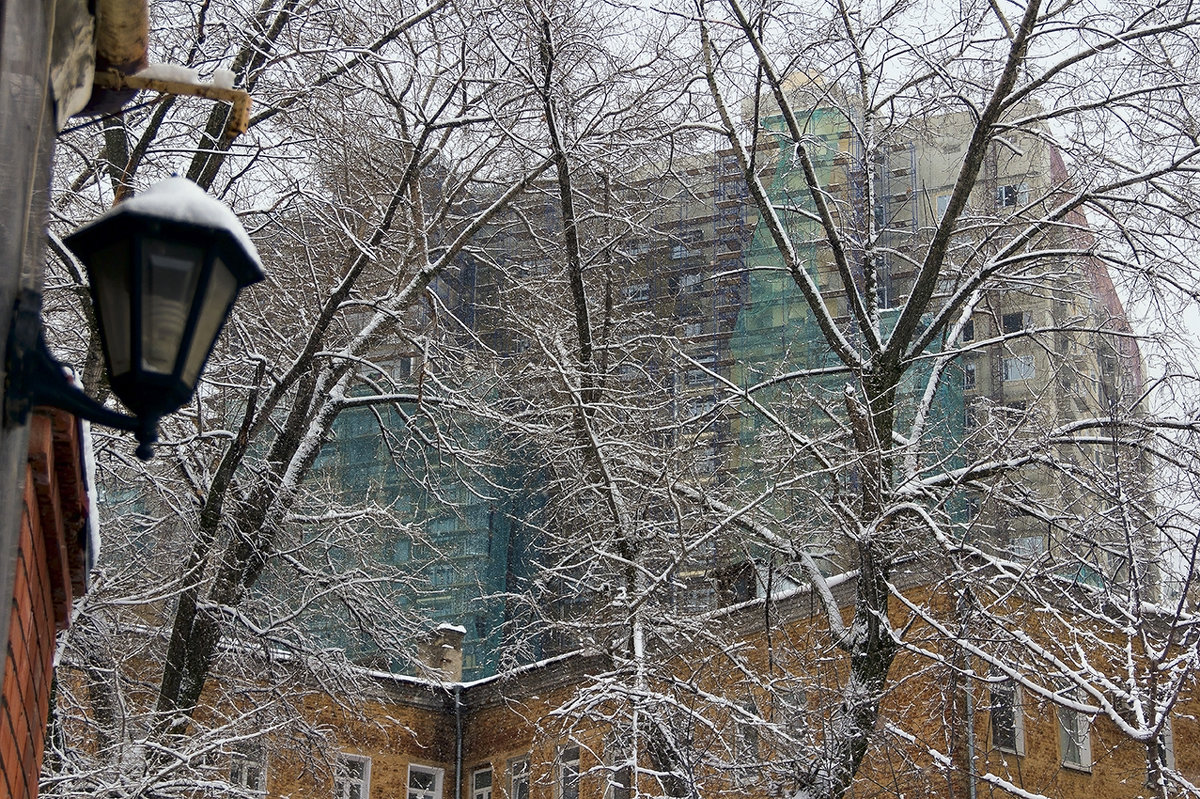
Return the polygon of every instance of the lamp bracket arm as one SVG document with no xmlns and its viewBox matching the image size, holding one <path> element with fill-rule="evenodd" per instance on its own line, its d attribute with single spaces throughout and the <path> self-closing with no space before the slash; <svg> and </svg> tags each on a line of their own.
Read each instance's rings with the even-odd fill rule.
<svg viewBox="0 0 1200 799">
<path fill-rule="evenodd" d="M 47 406 L 64 410 L 90 422 L 134 433 L 140 444 L 136 454 L 146 460 L 153 454 L 152 444 L 157 440 L 157 419 L 144 419 L 112 410 L 90 397 L 68 377 L 63 365 L 54 358 L 46 343 L 40 318 L 41 296 L 37 291 L 23 289 L 15 305 L 6 351 L 6 389 L 4 401 L 4 423 L 9 426 L 25 424 L 31 409 L 37 406 Z"/>
</svg>

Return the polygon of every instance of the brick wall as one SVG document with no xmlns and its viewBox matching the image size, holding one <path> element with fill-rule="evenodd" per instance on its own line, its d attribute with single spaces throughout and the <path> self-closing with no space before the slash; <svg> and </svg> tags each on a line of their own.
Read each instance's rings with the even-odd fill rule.
<svg viewBox="0 0 1200 799">
<path fill-rule="evenodd" d="M 915 735 L 912 740 L 882 733 L 869 751 L 851 794 L 856 798 L 920 796 L 966 799 L 970 796 L 1011 797 L 1025 791 L 1062 799 L 1133 798 L 1151 795 L 1145 784 L 1145 747 L 1124 737 L 1107 719 L 1095 719 L 1090 729 L 1093 766 L 1087 771 L 1062 766 L 1056 710 L 1049 702 L 1024 696 L 1019 706 L 1024 731 L 1023 754 L 1005 753 L 992 745 L 987 687 L 964 678 L 953 666 L 905 652 L 896 659 L 894 681 L 883 707 L 881 724 L 893 720 Z M 480 767 L 492 768 L 492 799 L 507 799 L 512 759 L 530 759 L 530 799 L 556 799 L 555 755 L 564 743 L 580 744 L 580 799 L 607 799 L 604 763 L 610 734 L 602 721 L 587 719 L 578 711 L 562 715 L 560 708 L 575 704 L 590 674 L 604 674 L 609 668 L 601 658 L 567 657 L 463 687 L 463 748 L 460 799 L 471 799 L 471 774 Z M 374 704 L 370 714 L 381 730 L 400 717 L 414 736 L 398 746 L 359 726 L 331 724 L 344 749 L 373 759 L 370 799 L 404 796 L 406 767 L 412 762 L 446 769 L 442 797 L 454 799 L 453 704 L 416 706 L 399 694 Z M 1188 693 L 1174 712 L 1174 750 L 1179 771 L 1194 781 L 1200 770 L 1200 726 L 1193 696 Z M 820 655 L 823 625 L 799 607 L 791 617 L 779 619 L 774 636 L 791 639 L 786 650 L 813 657 Z M 671 667 L 703 687 L 729 686 L 738 677 L 705 653 L 692 653 Z M 747 799 L 766 799 L 767 783 L 740 783 L 711 770 L 702 774 L 706 795 L 737 794 Z M 721 640 L 736 641 L 738 627 L 746 631 L 740 647 L 754 666 L 767 669 L 766 645 L 761 635 L 730 613 L 731 629 Z M 836 701 L 843 671 L 827 665 L 830 693 L 815 702 L 825 712 Z M 715 712 L 708 722 L 717 735 L 730 740 L 735 733 L 731 720 Z M 1017 787 L 1014 793 L 977 776 L 987 770 Z M 328 783 L 294 795 L 332 796 Z M 947 754 L 954 768 L 944 768 L 931 758 L 929 750 Z M 643 789 L 660 795 L 662 791 L 648 776 Z M 897 626 L 913 622 L 895 608 Z M 959 663 L 982 674 L 983 663 Z M 449 698 L 453 687 L 430 687 Z M 284 787 L 281 773 L 269 795 Z M 775 662 L 799 671 L 805 664 Z M 972 702 L 965 701 L 969 684 Z"/>
<path fill-rule="evenodd" d="M 0 789 L 14 799 L 36 797 L 50 698 L 56 632 L 68 624 L 72 597 L 83 590 L 85 576 L 87 499 L 80 461 L 78 429 L 74 418 L 62 412 L 37 412 L 31 419 L 29 459 L 24 482 L 23 509 L 15 571 L 12 606 L 0 709 Z"/>
<path fill-rule="evenodd" d="M 583 694 L 594 676 L 612 672 L 613 664 L 603 656 L 567 655 L 456 688 L 463 701 L 456 715 L 455 684 L 376 674 L 365 678 L 343 698 L 318 693 L 306 696 L 298 710 L 321 739 L 310 749 L 295 739 L 266 734 L 266 794 L 271 797 L 335 797 L 330 767 L 339 752 L 371 759 L 369 799 L 405 798 L 410 765 L 441 769 L 443 799 L 471 799 L 471 775 L 482 766 L 492 768 L 492 799 L 510 799 L 511 761 L 526 757 L 530 765 L 529 799 L 558 799 L 555 759 L 562 745 L 579 745 L 580 799 L 614 799 L 606 790 L 613 735 L 603 718 L 620 716 L 619 703 L 595 703 Z M 1017 700 L 1024 733 L 1022 755 L 999 750 L 991 739 L 988 687 L 963 676 L 965 668 L 983 675 L 988 668 L 946 647 L 939 658 L 907 651 L 899 654 L 881 716 L 881 731 L 869 749 L 850 796 L 854 799 L 895 799 L 899 796 L 994 799 L 1034 794 L 1063 799 L 1134 799 L 1145 796 L 1145 746 L 1129 740 L 1106 719 L 1097 719 L 1091 727 L 1092 770 L 1063 767 L 1054 705 L 1027 695 Z M 712 643 L 663 657 L 665 670 L 699 689 L 755 699 L 760 713 L 775 713 L 776 695 L 766 695 L 761 685 L 735 690 L 743 675 L 720 655 L 736 647 L 751 673 L 809 674 L 810 728 L 817 732 L 840 697 L 846 674 L 844 658 L 829 658 L 830 638 L 818 606 L 801 594 L 771 610 L 772 638 L 762 636 L 763 606 L 754 604 L 709 618 Z M 1188 691 L 1173 712 L 1175 753 L 1179 771 L 1194 781 L 1200 772 L 1200 715 L 1194 691 Z M 769 799 L 778 781 L 701 765 L 697 770 L 704 796 Z M 694 744 L 717 754 L 738 737 L 738 724 L 727 707 L 699 705 L 708 733 L 697 733 Z M 210 710 L 232 701 L 234 709 L 246 710 L 247 697 L 227 692 L 217 679 L 203 705 Z M 925 593 L 909 586 L 909 597 L 927 606 L 953 611 L 952 594 Z M 919 621 L 894 605 L 893 626 L 908 628 L 911 641 L 927 640 Z M 1057 634 L 1054 624 L 1029 621 L 1024 627 L 1049 640 Z M 456 732 L 462 726 L 460 790 L 456 798 Z M 769 736 L 760 739 L 764 772 L 774 756 Z M 662 794 L 652 776 L 643 773 L 640 786 L 647 794 Z M 840 600 L 853 595 L 854 585 L 842 582 L 834 593 Z M 981 775 L 999 775 L 1014 791 Z M 217 758 L 216 769 L 229 769 Z"/>
</svg>

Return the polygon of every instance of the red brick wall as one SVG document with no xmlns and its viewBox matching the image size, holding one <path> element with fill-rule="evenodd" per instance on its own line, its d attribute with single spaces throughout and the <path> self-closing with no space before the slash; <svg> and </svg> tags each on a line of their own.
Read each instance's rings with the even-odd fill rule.
<svg viewBox="0 0 1200 799">
<path fill-rule="evenodd" d="M 43 750 L 57 631 L 67 625 L 73 592 L 81 586 L 83 576 L 79 568 L 83 561 L 81 536 L 87 513 L 87 501 L 79 463 L 79 441 L 74 418 L 57 412 L 53 414 L 34 413 L 31 420 L 30 455 L 25 478 L 22 519 L 0 711 L 0 791 L 15 799 L 36 797 Z"/>
</svg>

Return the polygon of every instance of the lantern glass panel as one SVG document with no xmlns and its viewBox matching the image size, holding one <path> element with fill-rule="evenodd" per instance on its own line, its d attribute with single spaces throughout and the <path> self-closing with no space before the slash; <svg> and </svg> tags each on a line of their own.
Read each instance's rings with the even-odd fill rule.
<svg viewBox="0 0 1200 799">
<path fill-rule="evenodd" d="M 238 291 L 238 284 L 236 278 L 220 258 L 216 257 L 206 292 L 203 298 L 198 320 L 190 345 L 182 377 L 184 383 L 189 386 L 194 385 Z"/>
<path fill-rule="evenodd" d="M 96 301 L 99 320 L 102 327 L 112 376 L 124 375 L 132 369 L 131 335 L 130 326 L 131 278 L 130 249 L 128 240 L 122 240 L 99 249 L 89 260 L 89 276 Z"/>
<path fill-rule="evenodd" d="M 200 247 L 149 238 L 143 241 L 142 348 L 142 368 L 148 372 L 169 375 L 174 373 L 203 262 L 204 252 Z"/>
</svg>

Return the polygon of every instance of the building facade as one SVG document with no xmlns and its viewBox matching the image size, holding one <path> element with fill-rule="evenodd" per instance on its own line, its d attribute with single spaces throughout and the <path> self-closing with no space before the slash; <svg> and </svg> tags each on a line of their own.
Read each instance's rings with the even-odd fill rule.
<svg viewBox="0 0 1200 799">
<path fill-rule="evenodd" d="M 822 654 L 830 634 L 806 591 L 794 591 L 772 602 L 773 630 L 764 629 L 764 599 L 710 615 L 707 622 L 725 640 L 739 644 L 743 659 L 724 659 L 719 647 L 658 653 L 648 689 L 661 689 L 668 678 L 689 687 L 693 699 L 712 687 L 743 683 L 746 692 L 737 704 L 697 702 L 683 712 L 687 694 L 677 694 L 676 720 L 677 745 L 689 752 L 688 793 L 675 793 L 653 764 L 648 732 L 621 711 L 622 696 L 596 692 L 615 668 L 611 659 L 599 653 L 573 652 L 478 681 L 460 682 L 451 663 L 443 682 L 376 673 L 361 699 L 362 715 L 350 718 L 335 695 L 308 704 L 309 720 L 326 731 L 324 765 L 315 767 L 302 748 L 261 730 L 244 730 L 252 745 L 234 744 L 212 760 L 214 771 L 251 795 L 364 799 L 402 795 L 415 799 L 614 799 L 639 795 L 759 796 L 802 795 L 808 758 L 819 757 L 833 717 L 820 692 L 837 690 L 845 672 Z M 883 705 L 879 726 L 849 796 L 955 796 L 1148 797 L 1161 795 L 1147 781 L 1147 747 L 1104 714 L 1067 709 L 1041 694 L 1040 675 L 991 680 L 985 660 L 956 671 L 947 661 L 915 650 L 901 657 Z M 1200 731 L 1193 688 L 1180 697 L 1160 735 L 1157 755 L 1169 773 L 1167 795 L 1179 795 L 1200 776 Z M 772 636 L 813 644 L 794 662 L 773 662 Z M 915 567 L 896 577 L 904 590 L 927 597 L 929 570 Z M 807 691 L 782 690 L 779 674 L 802 669 L 808 673 Z M 920 621 L 899 610 L 892 622 L 919 637 Z M 852 577 L 836 585 L 838 602 L 851 602 L 855 588 Z M 747 670 L 762 678 L 776 672 L 775 682 L 747 679 Z"/>
<path fill-rule="evenodd" d="M 895 400 L 898 426 L 920 439 L 919 474 L 979 470 L 990 460 L 1041 447 L 1055 461 L 1093 464 L 1088 478 L 1054 469 L 1027 469 L 1020 484 L 968 479 L 941 494 L 934 509 L 956 535 L 1021 562 L 1058 559 L 1081 580 L 1122 580 L 1131 557 L 1153 563 L 1155 546 L 1149 531 L 1134 553 L 1113 538 L 1112 496 L 1136 494 L 1140 507 L 1154 506 L 1145 459 L 1097 439 L 1085 446 L 1051 442 L 1077 419 L 1135 413 L 1142 381 L 1141 356 L 1104 263 L 1091 255 L 1087 220 L 1077 213 L 1047 225 L 1041 215 L 1071 187 L 1069 172 L 1051 143 L 1029 132 L 993 146 L 953 233 L 931 308 L 961 293 L 963 307 L 916 355 Z M 580 197 L 599 208 L 626 202 L 650 209 L 639 226 L 591 231 L 604 242 L 611 316 L 625 338 L 599 365 L 604 380 L 667 434 L 630 433 L 683 481 L 731 496 L 772 495 L 754 505 L 784 524 L 808 526 L 823 569 L 832 573 L 847 568 L 849 555 L 819 536 L 832 522 L 813 510 L 819 480 L 796 482 L 779 473 L 779 423 L 830 435 L 841 422 L 845 374 L 752 198 L 735 153 L 714 150 L 677 165 L 669 178 L 585 187 Z M 348 495 L 394 501 L 423 531 L 384 542 L 385 556 L 426 576 L 431 589 L 415 600 L 438 621 L 467 628 L 465 664 L 471 679 L 494 674 L 510 641 L 501 631 L 518 620 L 509 598 L 530 586 L 544 533 L 557 523 L 542 515 L 555 490 L 545 488 L 554 468 L 535 453 L 509 448 L 500 432 L 464 424 L 460 444 L 491 452 L 491 467 L 467 469 L 411 444 L 389 445 L 386 438 L 402 439 L 420 422 L 394 415 L 382 427 L 373 412 L 357 411 L 342 420 L 327 456 L 330 478 Z M 813 167 L 850 255 L 854 292 L 846 292 L 815 214 L 805 176 L 786 147 L 768 134 L 783 127 L 777 111 L 765 111 L 756 171 L 798 256 L 848 341 L 857 336 L 850 304 L 865 301 L 884 337 L 894 326 L 949 203 L 971 121 L 947 114 L 865 153 L 845 108 L 815 106 L 804 117 Z M 550 202 L 497 225 L 486 246 L 436 287 L 440 301 L 476 342 L 520 374 L 523 354 L 541 345 L 513 311 L 538 290 L 552 298 L 555 276 L 555 213 Z M 686 604 L 701 610 L 751 598 L 766 590 L 770 556 L 715 539 L 691 552 L 680 580 Z M 425 361 L 411 346 L 385 358 L 420 391 Z M 853 492 L 861 475 L 848 458 L 822 476 Z M 563 640 L 527 650 L 533 659 L 572 645 Z M 758 406 L 779 412 L 774 421 L 743 403 L 752 393 Z M 776 586 L 799 578 L 779 571 Z"/>
</svg>

